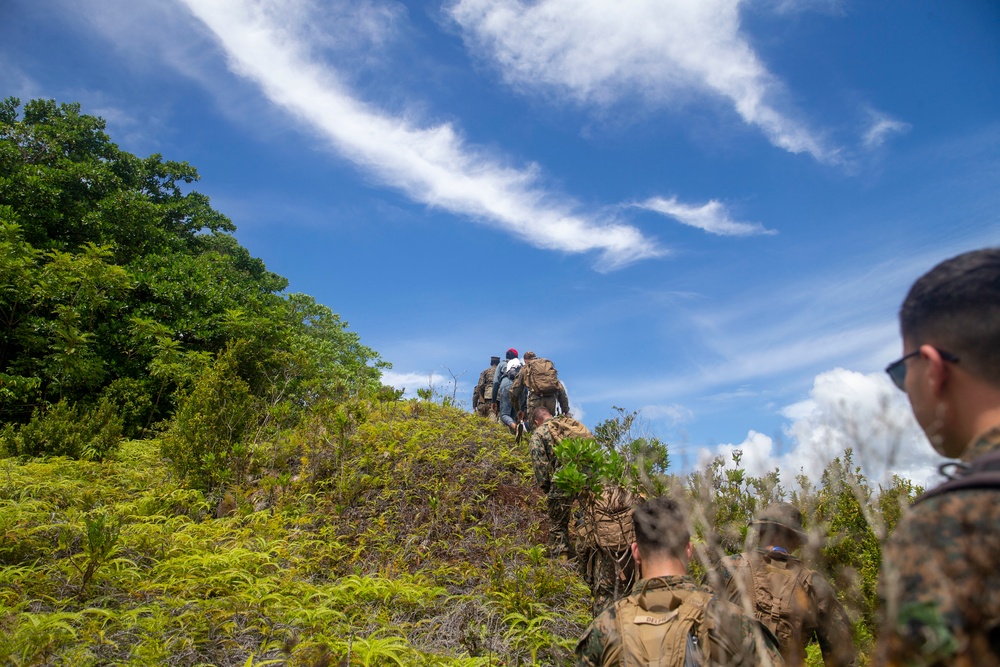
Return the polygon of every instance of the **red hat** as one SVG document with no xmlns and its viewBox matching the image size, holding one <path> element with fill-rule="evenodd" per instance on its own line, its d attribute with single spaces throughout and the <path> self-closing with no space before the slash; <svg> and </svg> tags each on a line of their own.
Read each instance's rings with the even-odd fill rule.
<svg viewBox="0 0 1000 667">
<path fill-rule="evenodd" d="M 518 354 L 517 350 L 513 348 L 509 348 L 506 353 L 506 357 L 508 360 L 511 359 L 515 358 L 519 355 Z"/>
</svg>

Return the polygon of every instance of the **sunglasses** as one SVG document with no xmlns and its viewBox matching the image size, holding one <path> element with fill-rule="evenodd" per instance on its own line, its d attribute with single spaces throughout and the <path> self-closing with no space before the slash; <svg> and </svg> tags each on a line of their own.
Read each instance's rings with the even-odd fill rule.
<svg viewBox="0 0 1000 667">
<path fill-rule="evenodd" d="M 906 360 L 921 354 L 919 349 L 903 356 L 897 360 L 889 364 L 885 369 L 895 386 L 901 390 L 904 390 L 904 385 L 907 372 Z M 959 361 L 959 357 L 946 351 L 934 348 L 945 362 L 956 363 Z"/>
</svg>

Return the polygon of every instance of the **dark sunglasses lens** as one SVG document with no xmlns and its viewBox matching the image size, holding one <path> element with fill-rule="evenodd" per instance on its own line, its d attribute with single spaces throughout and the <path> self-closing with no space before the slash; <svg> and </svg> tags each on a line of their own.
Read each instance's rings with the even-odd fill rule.
<svg viewBox="0 0 1000 667">
<path fill-rule="evenodd" d="M 886 370 L 886 371 L 897 388 L 903 391 L 907 372 L 905 360 L 902 359 L 890 365 Z"/>
</svg>

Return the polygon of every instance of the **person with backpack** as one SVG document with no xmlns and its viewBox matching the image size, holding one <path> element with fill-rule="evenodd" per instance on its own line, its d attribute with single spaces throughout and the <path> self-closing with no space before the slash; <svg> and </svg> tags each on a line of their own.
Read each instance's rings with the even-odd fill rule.
<svg viewBox="0 0 1000 667">
<path fill-rule="evenodd" d="M 635 541 L 632 516 L 633 510 L 640 498 L 622 487 L 614 484 L 604 484 L 600 495 L 586 493 L 577 498 L 578 509 L 574 526 L 575 550 L 580 574 L 592 591 L 592 612 L 595 617 L 613 601 L 630 594 L 635 580 L 635 564 L 630 545 Z"/>
<path fill-rule="evenodd" d="M 510 387 L 520 370 L 523 362 L 518 357 L 517 349 L 511 348 L 506 353 L 506 359 L 499 363 L 495 371 L 492 387 L 491 402 L 502 423 L 508 427 L 513 433 L 517 431 L 517 408 L 511 403 L 510 392 Z"/>
<path fill-rule="evenodd" d="M 524 365 L 510 388 L 512 404 L 516 406 L 520 405 L 529 416 L 536 407 L 544 407 L 553 415 L 557 415 L 557 404 L 562 414 L 570 414 L 570 409 L 565 387 L 558 378 L 558 374 L 552 362 L 547 359 L 539 357 L 531 350 L 524 354 Z M 525 402 L 524 391 L 528 391 Z"/>
<path fill-rule="evenodd" d="M 707 574 L 706 581 L 720 596 L 738 605 L 765 625 L 776 636 L 786 665 L 800 667 L 805 664 L 807 643 L 814 638 L 819 642 L 826 667 L 852 667 L 857 664 L 857 653 L 853 641 L 851 623 L 833 588 L 819 573 L 806 567 L 792 554 L 806 542 L 801 512 L 791 503 L 779 502 L 768 506 L 755 520 L 759 548 L 723 559 L 717 568 Z"/>
<path fill-rule="evenodd" d="M 549 556 L 555 558 L 562 556 L 571 557 L 572 553 L 569 537 L 569 526 L 574 498 L 553 484 L 552 479 L 560 464 L 554 452 L 555 446 L 567 438 L 593 439 L 593 435 L 585 425 L 567 415 L 553 416 L 551 412 L 544 407 L 537 407 L 531 415 L 531 420 L 534 425 L 529 443 L 529 451 L 535 478 L 541 490 L 546 494 L 549 520 Z"/>
<path fill-rule="evenodd" d="M 492 406 L 492 389 L 495 372 L 500 360 L 499 356 L 491 356 L 490 361 L 490 366 L 482 371 L 473 392 L 472 403 L 473 410 L 477 412 L 480 416 L 487 417 L 490 415 Z"/>
<path fill-rule="evenodd" d="M 1000 665 L 1000 408 L 1000 247 L 962 253 L 937 265 L 914 283 L 904 300 L 899 314 L 903 356 L 885 369 L 893 383 L 907 394 L 914 416 L 938 454 L 960 460 L 944 465 L 940 470 L 950 480 L 924 494 L 902 516 L 883 548 L 882 568 L 878 584 L 879 631 L 873 665 L 964 665 L 983 667 Z"/>
<path fill-rule="evenodd" d="M 763 625 L 743 613 L 739 607 L 715 596 L 710 589 L 698 585 L 688 574 L 688 565 L 693 553 L 686 517 L 677 501 L 665 495 L 643 502 L 633 512 L 635 542 L 630 546 L 641 577 L 630 595 L 615 602 L 594 619 L 576 646 L 576 664 L 580 667 L 691 667 L 698 666 L 755 667 L 777 667 L 783 665 L 775 638 Z"/>
</svg>

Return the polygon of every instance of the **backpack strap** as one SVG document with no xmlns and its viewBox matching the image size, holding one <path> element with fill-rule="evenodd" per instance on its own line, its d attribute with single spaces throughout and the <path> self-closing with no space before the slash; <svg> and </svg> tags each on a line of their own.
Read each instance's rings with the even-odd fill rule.
<svg viewBox="0 0 1000 667">
<path fill-rule="evenodd" d="M 912 506 L 934 497 L 959 490 L 980 489 L 993 489 L 1000 490 L 1000 448 L 976 458 L 968 464 L 949 462 L 939 466 L 939 472 L 946 477 L 947 481 L 926 492 L 915 501 Z M 955 468 L 954 473 L 950 472 L 949 468 Z"/>
</svg>

